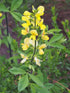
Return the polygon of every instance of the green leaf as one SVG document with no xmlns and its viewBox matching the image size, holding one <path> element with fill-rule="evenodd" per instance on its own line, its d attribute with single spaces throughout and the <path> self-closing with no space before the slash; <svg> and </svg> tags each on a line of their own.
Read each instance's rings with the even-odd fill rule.
<svg viewBox="0 0 70 93">
<path fill-rule="evenodd" d="M 36 91 L 35 84 L 32 84 L 30 85 L 31 89 L 31 93 L 36 93 Z"/>
<path fill-rule="evenodd" d="M 42 74 L 41 70 L 38 69 L 38 75 L 37 75 L 42 82 L 43 82 L 43 72 Z"/>
<path fill-rule="evenodd" d="M 10 69 L 9 72 L 15 75 L 21 74 L 25 74 L 25 71 L 23 69 L 16 67 L 14 67 Z"/>
<path fill-rule="evenodd" d="M 10 33 L 8 37 L 7 35 L 7 39 L 9 43 L 10 45 L 12 41 L 12 36 L 11 38 Z"/>
<path fill-rule="evenodd" d="M 8 12 L 9 11 L 2 2 L 1 4 L 0 2 L 0 11 L 4 12 Z"/>
<path fill-rule="evenodd" d="M 59 40 L 63 37 L 63 34 L 59 34 L 58 36 L 58 34 L 54 36 L 50 39 L 49 43 L 51 43 L 55 42 Z"/>
<path fill-rule="evenodd" d="M 29 75 L 34 82 L 38 85 L 42 87 L 44 87 L 43 83 L 42 83 L 38 77 L 31 74 L 29 74 Z"/>
<path fill-rule="evenodd" d="M 62 30 L 60 29 L 50 29 L 52 30 L 48 30 L 47 33 L 51 33 L 52 34 L 54 32 L 60 32 Z"/>
<path fill-rule="evenodd" d="M 29 84 L 28 75 L 26 75 L 20 79 L 18 83 L 18 91 L 20 92 L 24 90 L 28 85 Z"/>
<path fill-rule="evenodd" d="M 48 46 L 56 47 L 62 49 L 64 49 L 66 47 L 58 43 L 53 43 Z"/>
<path fill-rule="evenodd" d="M 21 3 L 22 5 L 23 0 L 12 0 L 11 9 L 11 11 L 13 11 L 20 7 Z"/>
<path fill-rule="evenodd" d="M 11 12 L 11 14 L 17 21 L 21 22 L 21 17 L 22 17 L 21 13 L 15 12 Z"/>
</svg>

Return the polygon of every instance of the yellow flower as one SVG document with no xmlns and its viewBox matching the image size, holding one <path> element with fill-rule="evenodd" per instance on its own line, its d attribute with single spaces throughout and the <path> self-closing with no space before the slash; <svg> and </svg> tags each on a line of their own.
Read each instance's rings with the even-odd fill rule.
<svg viewBox="0 0 70 93">
<path fill-rule="evenodd" d="M 45 40 L 49 40 L 49 37 L 46 35 L 42 35 L 42 39 Z"/>
<path fill-rule="evenodd" d="M 31 30 L 30 33 L 35 36 L 38 36 L 38 34 L 36 30 Z"/>
<path fill-rule="evenodd" d="M 22 26 L 22 27 L 27 28 L 29 27 L 27 23 L 23 23 Z"/>
<path fill-rule="evenodd" d="M 40 45 L 39 49 L 41 49 L 46 48 L 46 44 L 41 44 L 43 45 Z"/>
<path fill-rule="evenodd" d="M 37 17 L 42 16 L 44 13 L 44 7 L 42 6 L 40 6 L 37 8 L 38 12 L 34 15 Z"/>
<path fill-rule="evenodd" d="M 36 57 L 34 59 L 36 63 L 36 65 L 41 66 L 40 62 L 41 60 Z"/>
<path fill-rule="evenodd" d="M 43 21 L 44 21 L 42 18 L 38 25 L 41 27 L 43 25 Z"/>
<path fill-rule="evenodd" d="M 31 39 L 36 40 L 36 36 L 35 35 L 31 35 L 30 38 Z"/>
<path fill-rule="evenodd" d="M 30 39 L 36 40 L 36 36 L 38 36 L 38 34 L 36 30 L 32 30 L 29 32 L 33 35 L 30 36 Z"/>
<path fill-rule="evenodd" d="M 41 46 L 40 44 L 39 50 L 39 54 L 42 55 L 44 54 L 44 51 L 41 49 L 46 48 L 46 44 L 42 44 Z"/>
<path fill-rule="evenodd" d="M 22 56 L 20 57 L 24 59 L 20 61 L 22 62 L 20 63 L 23 63 L 29 58 L 23 55 L 25 54 L 19 54 Z"/>
<path fill-rule="evenodd" d="M 41 31 L 42 30 L 45 30 L 46 28 L 46 26 L 44 24 L 40 26 Z"/>
<path fill-rule="evenodd" d="M 31 24 L 29 20 L 26 21 L 26 22 L 29 27 Z"/>
<path fill-rule="evenodd" d="M 23 14 L 23 15 L 28 16 L 32 15 L 31 14 L 29 11 L 25 11 Z"/>
<path fill-rule="evenodd" d="M 29 45 L 27 44 L 22 44 L 22 48 L 23 50 L 27 50 L 29 47 Z"/>
<path fill-rule="evenodd" d="M 45 35 L 46 34 L 45 30 L 43 30 L 42 35 Z"/>
<path fill-rule="evenodd" d="M 21 30 L 21 34 L 23 35 L 27 35 L 29 32 L 29 28 L 25 28 L 25 30 Z"/>
<path fill-rule="evenodd" d="M 42 6 L 40 6 L 36 9 L 38 9 L 38 11 L 44 11 L 44 7 Z"/>
<path fill-rule="evenodd" d="M 22 20 L 25 21 L 29 20 L 31 18 L 28 16 L 22 16 Z"/>
<path fill-rule="evenodd" d="M 0 13 L 0 17 L 2 17 L 2 13 Z"/>
<path fill-rule="evenodd" d="M 25 38 L 24 40 L 24 44 L 28 44 L 29 46 L 30 42 L 30 38 Z"/>
<path fill-rule="evenodd" d="M 45 54 L 44 53 L 44 52 L 41 48 L 39 51 L 40 56 L 41 55 Z"/>
</svg>

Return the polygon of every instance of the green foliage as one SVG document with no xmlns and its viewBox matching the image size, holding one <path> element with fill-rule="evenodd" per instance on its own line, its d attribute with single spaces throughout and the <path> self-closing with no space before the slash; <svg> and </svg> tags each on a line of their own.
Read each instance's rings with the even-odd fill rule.
<svg viewBox="0 0 70 93">
<path fill-rule="evenodd" d="M 21 15 L 22 17 L 21 13 L 15 12 L 11 12 L 11 14 L 17 21 L 21 22 Z"/>
<path fill-rule="evenodd" d="M 42 83 L 38 77 L 31 74 L 29 74 L 30 78 L 38 85 L 42 87 L 44 87 L 43 83 Z"/>
<path fill-rule="evenodd" d="M 70 55 L 70 47 L 68 46 L 67 46 L 70 42 L 69 40 L 68 43 L 63 35 L 64 34 L 60 34 L 61 30 L 60 28 L 59 30 L 56 20 L 57 20 L 57 16 L 55 7 L 52 7 L 51 12 L 52 10 L 52 18 L 53 24 L 52 22 L 54 29 L 53 29 L 48 30 L 47 28 L 47 33 L 53 35 L 50 39 L 49 41 L 46 41 L 47 49 L 45 49 L 45 53 L 44 56 L 41 56 L 42 61 L 43 59 L 42 66 L 40 67 L 38 67 L 31 63 L 30 65 L 29 62 L 31 62 L 30 59 L 25 63 L 22 66 L 18 61 L 20 58 L 19 54 L 18 54 L 21 49 L 22 48 L 18 47 L 18 42 L 14 39 L 12 38 L 10 34 L 7 37 L 6 29 L 4 32 L 5 36 L 3 36 L 1 30 L 3 27 L 1 23 L 5 17 L 4 15 L 0 20 L 0 27 L 1 25 L 0 32 L 0 47 L 3 43 L 4 44 L 9 48 L 9 45 L 7 44 L 10 44 L 12 51 L 12 57 L 11 57 L 8 59 L 7 60 L 5 56 L 0 56 L 0 77 L 1 75 L 0 82 L 0 92 L 3 93 L 23 93 L 21 92 L 28 93 L 47 93 L 63 93 L 65 90 L 66 89 L 60 86 L 60 85 L 56 83 L 54 84 L 48 82 L 52 82 L 53 79 L 58 79 L 60 76 L 60 79 L 63 75 L 67 75 L 67 71 L 70 71 L 69 61 L 67 60 L 65 60 L 65 53 L 69 53 L 67 54 Z M 21 22 L 21 18 L 22 14 L 21 13 L 23 9 L 27 9 L 28 2 L 31 2 L 29 3 L 30 5 L 34 2 L 33 1 L 21 0 L 7 0 L 7 3 L 11 5 L 6 7 L 5 4 L 1 3 L 0 4 L 0 11 L 5 12 L 6 12 L 10 13 L 15 20 L 16 25 L 17 27 L 14 29 L 18 30 L 17 33 L 21 38 L 21 42 L 23 42 L 24 37 L 22 37 L 21 36 L 20 33 L 21 28 L 20 27 L 18 24 L 18 22 Z M 70 32 L 67 32 L 66 30 L 69 29 L 70 31 L 69 25 L 69 21 L 67 20 L 63 21 L 62 23 L 63 25 L 68 37 L 70 38 Z M 31 50 L 29 50 L 29 52 L 28 56 L 31 55 L 33 51 Z M 52 80 L 46 79 L 50 76 L 48 75 L 51 75 Z M 25 5 L 22 6 L 22 5 L 23 1 Z M 11 61 L 12 60 L 15 62 L 11 63 Z M 46 4 L 48 1 L 45 0 Z M 66 44 L 66 48 L 64 45 L 64 44 Z M 66 69 L 66 73 L 64 70 L 64 69 Z M 67 91 L 70 93 L 70 90 Z M 6 3 L 5 1 L 2 2 Z M 65 79 L 64 83 L 66 81 Z M 18 87 L 18 91 L 17 88 L 17 86 Z M 24 50 L 23 53 L 24 55 Z M 15 76 L 12 75 L 14 74 Z M 10 12 L 9 10 L 10 8 Z M 19 77 L 19 81 L 18 79 Z M 17 85 L 18 82 L 18 86 Z M 66 43 L 65 42 L 66 40 Z M 62 71 L 63 70 L 63 73 Z"/>
<path fill-rule="evenodd" d="M 28 75 L 26 75 L 20 79 L 18 83 L 18 91 L 20 92 L 24 90 L 28 85 L 29 84 Z"/>
<path fill-rule="evenodd" d="M 70 30 L 69 21 L 67 20 L 63 21 L 62 20 L 62 24 L 64 28 L 64 30 L 69 40 L 70 40 Z"/>
<path fill-rule="evenodd" d="M 25 74 L 25 71 L 23 69 L 15 67 L 14 67 L 10 69 L 9 72 L 15 75 L 21 74 Z"/>
<path fill-rule="evenodd" d="M 57 21 L 55 20 L 57 20 L 57 16 L 55 7 L 54 5 L 51 9 L 52 15 L 52 24 L 54 28 L 58 29 Z"/>
<path fill-rule="evenodd" d="M 7 12 L 9 12 L 8 7 L 7 9 L 3 3 L 0 3 L 0 11 Z"/>
<path fill-rule="evenodd" d="M 11 6 L 11 11 L 13 11 L 20 7 L 21 3 L 22 5 L 23 0 L 20 0 L 16 1 L 18 0 L 13 0 Z"/>
</svg>

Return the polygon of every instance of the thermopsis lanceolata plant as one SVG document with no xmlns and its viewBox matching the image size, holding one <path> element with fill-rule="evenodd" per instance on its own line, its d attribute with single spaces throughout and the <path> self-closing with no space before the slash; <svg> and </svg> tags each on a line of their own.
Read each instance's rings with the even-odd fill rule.
<svg viewBox="0 0 70 93">
<path fill-rule="evenodd" d="M 57 42 L 61 40 L 63 36 L 62 34 L 61 34 L 56 33 L 61 31 L 60 29 L 54 29 L 48 30 L 48 26 L 47 26 L 43 23 L 44 21 L 44 19 L 40 17 L 44 15 L 44 8 L 43 6 L 39 6 L 36 10 L 33 5 L 32 8 L 32 12 L 26 11 L 23 13 L 22 20 L 22 28 L 21 33 L 23 38 L 24 38 L 21 42 L 20 46 L 21 46 L 20 50 L 17 52 L 20 54 L 21 60 L 19 66 L 15 67 L 14 67 L 9 70 L 12 74 L 20 76 L 19 77 L 18 86 L 18 90 L 19 92 L 24 91 L 24 93 L 27 89 L 28 93 L 43 93 L 41 92 L 48 93 L 54 93 L 52 92 L 51 92 L 51 88 L 53 88 L 53 84 L 48 83 L 47 78 L 45 79 L 47 80 L 44 79 L 43 74 L 43 72 L 42 74 L 44 68 L 47 61 L 47 54 L 48 56 L 47 51 L 48 47 L 52 46 L 53 47 L 62 48 L 66 48 L 62 45 L 60 44 L 63 42 Z M 49 41 L 49 34 L 53 34 L 53 36 Z M 47 84 L 50 84 L 51 87 L 47 87 L 50 86 Z M 54 31 L 56 34 L 57 35 L 54 35 Z M 42 66 L 42 70 L 41 68 Z"/>
</svg>

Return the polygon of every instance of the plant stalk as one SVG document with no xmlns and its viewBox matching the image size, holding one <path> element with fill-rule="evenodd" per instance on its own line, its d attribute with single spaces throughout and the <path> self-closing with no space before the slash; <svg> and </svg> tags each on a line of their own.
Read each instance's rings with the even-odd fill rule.
<svg viewBox="0 0 70 93">
<path fill-rule="evenodd" d="M 5 13 L 6 25 L 7 32 L 7 36 L 9 36 L 9 32 L 8 25 L 8 20 L 7 13 Z M 12 53 L 11 46 L 8 41 L 9 50 L 9 54 L 11 58 L 12 57 Z M 11 63 L 13 63 L 13 60 L 11 60 Z"/>
</svg>

